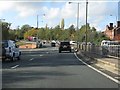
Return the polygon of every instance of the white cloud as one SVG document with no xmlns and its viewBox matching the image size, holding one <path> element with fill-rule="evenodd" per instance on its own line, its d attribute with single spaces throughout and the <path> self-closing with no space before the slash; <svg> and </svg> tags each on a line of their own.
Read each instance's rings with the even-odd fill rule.
<svg viewBox="0 0 120 90">
<path fill-rule="evenodd" d="M 57 17 L 58 17 L 59 13 L 59 10 L 61 9 L 57 8 L 50 8 L 50 9 L 47 14 L 48 19 L 53 19 Z"/>
<path fill-rule="evenodd" d="M 61 17 L 64 18 L 68 18 L 75 17 L 75 13 L 77 10 L 74 4 L 72 4 L 66 3 L 65 6 L 63 6 L 60 13 L 61 13 Z"/>
<path fill-rule="evenodd" d="M 9 10 L 13 11 L 14 10 L 18 12 L 17 15 L 20 17 L 26 17 L 34 14 L 38 9 L 38 8 L 33 7 L 31 4 L 27 3 L 19 2 L 17 2 L 13 1 L 15 2 L 11 1 L 0 1 L 0 12 L 1 16 L 5 11 L 11 11 Z"/>
<path fill-rule="evenodd" d="M 16 10 L 18 11 L 18 16 L 22 17 L 26 17 L 32 15 L 36 12 L 36 10 L 30 7 L 26 6 L 16 6 Z"/>
<path fill-rule="evenodd" d="M 49 5 L 47 6 L 43 6 L 46 5 L 45 3 L 41 6 L 37 7 L 39 6 L 34 6 L 33 3 L 29 3 L 13 2 L 3 1 L 1 2 L 0 0 L 0 16 L 2 16 L 5 11 L 15 10 L 17 12 L 17 16 L 24 18 L 30 16 L 38 14 L 39 11 L 44 13 L 47 15 L 44 18 L 47 22 L 49 26 L 55 26 L 59 24 L 61 18 L 68 19 L 66 20 L 72 19 L 74 18 L 75 20 L 73 21 L 76 21 L 77 13 L 77 3 L 72 3 L 70 4 L 67 2 L 60 7 L 59 6 L 57 7 L 50 7 Z M 106 15 L 110 16 L 108 15 L 113 14 L 118 11 L 115 11 L 116 8 L 114 3 L 114 6 L 110 6 L 109 7 L 109 3 L 111 5 L 111 3 L 105 2 L 97 2 L 93 1 L 95 2 L 89 2 L 88 5 L 88 22 L 90 22 L 91 26 L 96 26 L 94 27 L 99 28 L 99 24 L 103 22 Z M 85 24 L 86 11 L 85 7 L 85 2 L 80 2 L 80 8 L 79 13 L 80 17 L 79 20 L 82 25 Z M 65 25 L 70 25 L 71 23 L 75 23 L 75 27 L 76 26 L 76 22 L 70 22 Z"/>
<path fill-rule="evenodd" d="M 42 8 L 42 11 L 45 13 L 45 17 L 43 17 L 49 20 L 53 20 L 58 17 L 60 10 L 60 8 L 49 8 L 45 6 Z"/>
<path fill-rule="evenodd" d="M 12 9 L 13 5 L 14 7 L 14 2 L 2 1 L 0 1 L 0 15 L 3 15 L 4 12 L 8 10 Z"/>
</svg>

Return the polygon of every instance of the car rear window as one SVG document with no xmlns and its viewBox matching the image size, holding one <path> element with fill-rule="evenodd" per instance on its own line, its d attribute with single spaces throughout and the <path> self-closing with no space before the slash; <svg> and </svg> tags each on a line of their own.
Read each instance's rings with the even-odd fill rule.
<svg viewBox="0 0 120 90">
<path fill-rule="evenodd" d="M 70 45 L 70 43 L 68 42 L 61 42 L 61 45 Z"/>
<path fill-rule="evenodd" d="M 6 47 L 4 48 L 8 47 L 8 42 L 6 41 L 2 41 L 2 46 Z"/>
</svg>

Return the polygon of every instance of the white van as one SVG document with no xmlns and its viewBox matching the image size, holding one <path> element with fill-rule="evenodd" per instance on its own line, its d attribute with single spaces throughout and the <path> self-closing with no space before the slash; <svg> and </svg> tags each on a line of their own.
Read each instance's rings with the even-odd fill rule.
<svg viewBox="0 0 120 90">
<path fill-rule="evenodd" d="M 17 46 L 14 41 L 10 40 L 3 40 L 2 42 L 2 46 L 5 50 L 5 52 L 3 53 L 6 53 L 2 55 L 5 55 L 3 60 L 7 59 L 7 58 L 11 60 L 11 61 L 15 60 L 16 57 L 19 61 L 20 60 L 21 52 L 20 52 L 18 47 Z"/>
</svg>

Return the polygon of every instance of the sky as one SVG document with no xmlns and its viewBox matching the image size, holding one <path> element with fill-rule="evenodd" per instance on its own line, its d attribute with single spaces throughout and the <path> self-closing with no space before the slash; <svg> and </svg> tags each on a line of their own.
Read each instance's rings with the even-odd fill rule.
<svg viewBox="0 0 120 90">
<path fill-rule="evenodd" d="M 61 20 L 64 19 L 65 24 L 65 28 L 69 28 L 72 24 L 76 26 L 74 27 L 77 27 L 77 5 L 79 2 L 79 28 L 83 25 L 85 25 L 86 17 L 86 5 L 85 1 L 87 0 L 28 0 L 30 1 L 24 0 L 0 0 L 0 20 L 5 19 L 6 22 L 12 23 L 10 28 L 14 29 L 18 27 L 18 26 L 22 27 L 20 26 L 27 24 L 33 27 L 37 27 L 37 23 L 36 25 L 37 19 L 37 14 L 38 16 L 39 24 L 39 28 L 41 27 L 45 27 L 47 23 L 48 27 L 54 27 L 60 24 Z M 114 23 L 115 26 L 118 19 L 118 3 L 120 0 L 88 0 L 88 23 L 89 23 L 91 27 L 95 27 L 98 31 L 104 31 L 107 24 L 108 26 L 109 24 L 110 23 Z M 72 2 L 70 5 L 69 2 Z"/>
</svg>

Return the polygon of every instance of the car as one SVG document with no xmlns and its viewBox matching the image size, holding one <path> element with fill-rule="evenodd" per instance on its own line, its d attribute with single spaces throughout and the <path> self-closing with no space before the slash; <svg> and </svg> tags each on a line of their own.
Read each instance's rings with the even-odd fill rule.
<svg viewBox="0 0 120 90">
<path fill-rule="evenodd" d="M 39 39 L 36 43 L 36 48 L 41 48 L 42 47 L 42 43 Z"/>
<path fill-rule="evenodd" d="M 56 47 L 56 42 L 57 41 L 53 40 L 51 42 L 51 47 Z"/>
<path fill-rule="evenodd" d="M 77 42 L 75 41 L 70 41 L 71 49 L 73 50 L 77 48 Z"/>
<path fill-rule="evenodd" d="M 59 49 L 59 53 L 61 53 L 61 51 L 67 51 L 71 52 L 71 46 L 69 41 L 62 41 L 64 42 L 60 42 Z"/>
<path fill-rule="evenodd" d="M 15 41 L 11 40 L 3 40 L 2 43 L 2 56 L 5 57 L 1 59 L 4 61 L 7 59 L 10 59 L 12 61 L 16 59 L 16 57 L 19 61 L 20 60 L 21 52 L 18 47 L 15 43 Z"/>
</svg>

